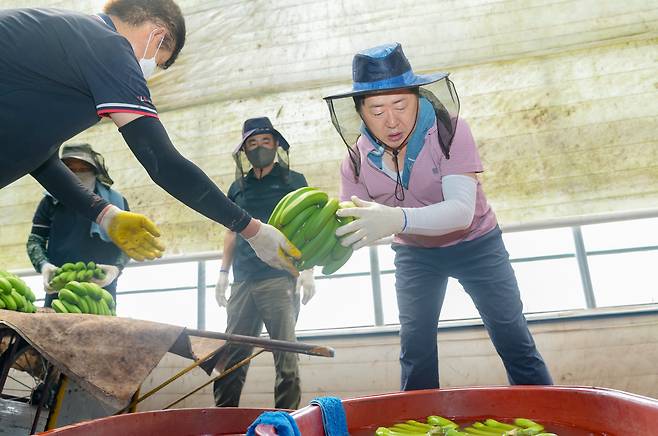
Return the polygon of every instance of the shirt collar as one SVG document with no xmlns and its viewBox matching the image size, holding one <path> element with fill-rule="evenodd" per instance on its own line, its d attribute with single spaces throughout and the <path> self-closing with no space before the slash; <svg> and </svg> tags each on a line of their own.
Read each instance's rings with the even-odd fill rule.
<svg viewBox="0 0 658 436">
<path fill-rule="evenodd" d="M 109 27 L 115 31 L 117 31 L 116 27 L 109 16 L 110 15 L 108 15 L 104 13 L 99 13 L 94 15 L 102 21 Z"/>
<path fill-rule="evenodd" d="M 282 170 L 278 162 L 275 162 L 273 167 L 271 171 L 264 177 L 260 179 L 257 179 L 254 173 L 254 169 L 253 168 L 248 171 L 246 178 L 248 179 L 259 180 L 263 180 L 268 177 L 271 176 L 279 176 Z"/>
</svg>

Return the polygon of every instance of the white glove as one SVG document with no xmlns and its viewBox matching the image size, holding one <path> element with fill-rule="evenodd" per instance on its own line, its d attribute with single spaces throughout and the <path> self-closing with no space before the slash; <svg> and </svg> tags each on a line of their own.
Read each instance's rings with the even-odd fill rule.
<svg viewBox="0 0 658 436">
<path fill-rule="evenodd" d="M 362 200 L 355 196 L 352 196 L 351 201 L 358 207 L 339 209 L 336 213 L 337 216 L 344 217 L 351 216 L 357 218 L 353 221 L 336 229 L 336 236 L 341 236 L 348 235 L 340 240 L 343 247 L 352 246 L 353 250 L 369 245 L 378 240 L 385 237 L 402 232 L 406 224 L 405 213 L 400 207 L 391 207 L 372 202 Z"/>
<path fill-rule="evenodd" d="M 259 221 L 260 226 L 256 234 L 250 238 L 245 238 L 260 259 L 269 265 L 275 268 L 288 270 L 295 278 L 299 274 L 289 257 L 297 258 L 301 257 L 301 252 L 289 242 L 285 236 L 276 228 L 268 224 L 263 223 Z"/>
<path fill-rule="evenodd" d="M 95 278 L 91 280 L 103 288 L 113 282 L 119 275 L 120 271 L 118 267 L 112 265 L 100 264 L 95 265 L 102 270 L 105 274 L 105 279 L 97 279 Z"/>
<path fill-rule="evenodd" d="M 301 287 L 302 290 L 302 304 L 306 305 L 312 298 L 315 294 L 315 283 L 314 279 L 313 268 L 301 271 L 296 283 L 296 292 L 298 295 Z"/>
<path fill-rule="evenodd" d="M 56 271 L 58 267 L 48 262 L 44 262 L 41 267 L 41 272 L 43 283 L 44 289 L 47 294 L 57 293 L 58 291 L 51 287 L 50 284 Z"/>
<path fill-rule="evenodd" d="M 217 303 L 220 308 L 227 306 L 226 291 L 228 287 L 229 281 L 228 276 L 228 272 L 224 271 L 221 271 L 215 288 L 215 296 Z"/>
</svg>

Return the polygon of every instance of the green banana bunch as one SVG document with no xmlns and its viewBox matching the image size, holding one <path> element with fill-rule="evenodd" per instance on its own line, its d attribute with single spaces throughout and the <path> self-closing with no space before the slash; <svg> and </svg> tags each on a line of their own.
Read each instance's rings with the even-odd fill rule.
<svg viewBox="0 0 658 436">
<path fill-rule="evenodd" d="M 58 290 L 62 289 L 67 283 L 72 281 L 85 282 L 89 282 L 94 278 L 101 280 L 105 278 L 105 274 L 103 270 L 97 266 L 93 261 L 87 263 L 80 261 L 75 263 L 69 262 L 64 264 L 57 269 L 53 278 L 50 283 L 50 285 L 53 289 Z"/>
<path fill-rule="evenodd" d="M 342 207 L 355 207 L 352 202 L 339 203 L 336 199 L 331 198 L 324 192 L 312 187 L 304 187 L 291 192 L 281 199 L 270 216 L 268 223 L 279 229 L 302 253 L 301 259 L 296 262 L 296 266 L 300 271 L 315 266 L 323 266 L 323 274 L 328 275 L 334 273 L 345 264 L 352 254 L 352 248 L 341 246 L 335 234 L 337 228 L 351 221 L 351 219 L 337 218 L 336 211 Z"/>
<path fill-rule="evenodd" d="M 558 436 L 553 433 L 544 433 L 544 426 L 528 419 L 522 418 L 516 418 L 513 424 L 503 423 L 490 418 L 482 422 L 476 422 L 470 425 L 460 429 L 458 424 L 448 419 L 438 416 L 433 415 L 426 418 L 426 423 L 413 420 L 408 420 L 403 423 L 397 423 L 390 427 L 379 427 L 374 434 L 377 436 L 396 436 L 431 435 L 454 436 Z"/>
<path fill-rule="evenodd" d="M 96 284 L 88 282 L 69 281 L 58 293 L 58 299 L 53 300 L 52 305 L 53 309 L 59 313 L 66 313 L 89 314 L 111 316 L 116 316 L 116 304 L 110 293 Z"/>
<path fill-rule="evenodd" d="M 0 309 L 10 310 L 28 313 L 34 313 L 37 311 L 36 307 L 33 303 L 36 299 L 33 292 L 21 278 L 5 271 L 0 271 Z"/>
</svg>

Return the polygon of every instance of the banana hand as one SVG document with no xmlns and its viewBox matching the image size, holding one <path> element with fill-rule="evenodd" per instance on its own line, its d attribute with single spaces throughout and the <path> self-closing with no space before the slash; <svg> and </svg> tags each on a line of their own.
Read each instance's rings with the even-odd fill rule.
<svg viewBox="0 0 658 436">
<path fill-rule="evenodd" d="M 110 206 L 101 219 L 99 224 L 107 233 L 115 244 L 129 256 L 134 259 L 140 261 L 147 259 L 151 260 L 157 258 L 161 257 L 165 247 L 155 238 L 160 237 L 160 232 L 153 222 L 146 217 L 142 215 L 130 212 L 123 211 L 115 206 Z"/>
</svg>

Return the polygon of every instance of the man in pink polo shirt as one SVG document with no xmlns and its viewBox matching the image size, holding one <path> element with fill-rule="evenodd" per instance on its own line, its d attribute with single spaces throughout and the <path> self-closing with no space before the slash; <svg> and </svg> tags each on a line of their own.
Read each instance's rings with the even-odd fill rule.
<svg viewBox="0 0 658 436">
<path fill-rule="evenodd" d="M 357 207 L 339 210 L 338 215 L 358 218 L 336 231 L 343 244 L 357 249 L 394 234 L 397 297 L 399 309 L 401 348 L 401 390 L 439 388 L 437 334 L 437 325 L 449 276 L 458 279 L 475 304 L 495 347 L 502 359 L 511 384 L 552 384 L 552 379 L 528 329 L 517 283 L 494 213 L 487 201 L 477 175 L 483 169 L 474 139 L 466 122 L 458 118 L 459 104 L 455 89 L 447 74 L 415 75 L 399 44 L 388 44 L 363 51 L 355 55 L 353 62 L 353 87 L 349 91 L 326 97 L 335 127 L 347 145 L 348 153 L 341 167 L 341 200 L 353 200 Z"/>
</svg>

